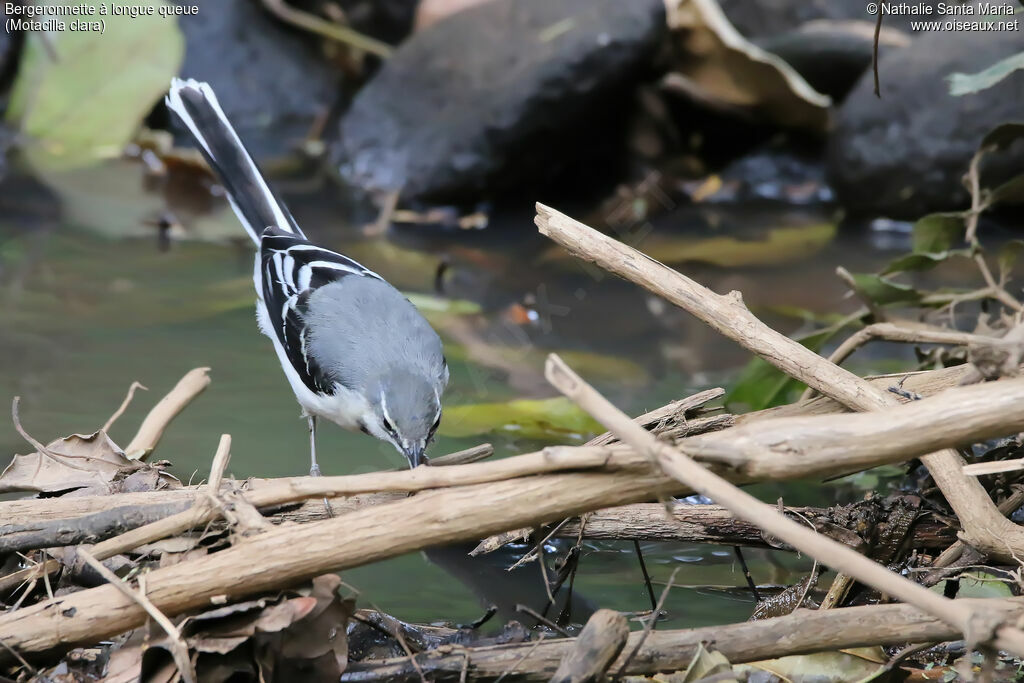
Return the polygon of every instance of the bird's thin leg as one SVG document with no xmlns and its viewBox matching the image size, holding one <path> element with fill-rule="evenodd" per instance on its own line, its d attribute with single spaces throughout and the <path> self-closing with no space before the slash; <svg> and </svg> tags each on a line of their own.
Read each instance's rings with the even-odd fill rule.
<svg viewBox="0 0 1024 683">
<path fill-rule="evenodd" d="M 316 431 L 316 417 L 312 416 L 307 417 L 310 439 L 310 453 L 311 461 L 310 476 L 317 477 L 321 476 L 321 472 L 316 459 L 315 437 Z M 326 496 L 323 500 L 325 508 L 328 517 L 334 517 L 333 510 Z"/>
<path fill-rule="evenodd" d="M 310 476 L 316 477 L 321 476 L 320 469 L 317 462 L 316 455 L 315 434 L 316 436 L 316 417 L 312 416 L 307 417 L 309 431 L 310 443 L 310 453 L 311 461 Z"/>
</svg>

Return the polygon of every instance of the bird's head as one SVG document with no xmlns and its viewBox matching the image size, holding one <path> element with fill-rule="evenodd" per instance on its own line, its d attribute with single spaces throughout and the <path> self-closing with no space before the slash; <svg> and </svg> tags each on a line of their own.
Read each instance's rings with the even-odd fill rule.
<svg viewBox="0 0 1024 683">
<path fill-rule="evenodd" d="M 441 411 L 440 397 L 445 384 L 436 379 L 406 371 L 394 371 L 383 376 L 372 385 L 369 394 L 371 412 L 363 420 L 364 431 L 395 446 L 408 460 L 410 467 L 415 468 L 424 461 L 424 453 L 440 423 Z"/>
</svg>

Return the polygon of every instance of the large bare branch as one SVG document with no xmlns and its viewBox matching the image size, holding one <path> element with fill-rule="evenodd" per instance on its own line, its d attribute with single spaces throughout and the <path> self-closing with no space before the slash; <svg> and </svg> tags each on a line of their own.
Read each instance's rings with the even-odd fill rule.
<svg viewBox="0 0 1024 683">
<path fill-rule="evenodd" d="M 640 285 L 693 314 L 714 329 L 810 387 L 852 409 L 862 411 L 885 410 L 898 402 L 893 395 L 879 389 L 764 324 L 746 308 L 738 291 L 720 295 L 642 253 L 543 204 L 537 204 L 536 223 L 540 231 L 579 257 Z M 953 449 L 945 449 L 921 457 L 963 526 L 963 540 L 991 556 L 1009 560 L 1013 554 L 1024 557 L 1024 530 L 1002 516 L 980 483 L 961 472 L 962 460 Z"/>
</svg>

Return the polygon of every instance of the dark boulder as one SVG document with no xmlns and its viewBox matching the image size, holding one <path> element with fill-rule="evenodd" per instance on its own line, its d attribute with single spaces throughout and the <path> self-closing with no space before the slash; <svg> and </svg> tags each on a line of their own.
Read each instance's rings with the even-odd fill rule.
<svg viewBox="0 0 1024 683">
<path fill-rule="evenodd" d="M 338 97 L 340 78 L 317 51 L 318 41 L 308 35 L 283 26 L 260 7 L 260 3 L 249 0 L 220 0 L 202 4 L 199 14 L 180 17 L 180 26 L 186 38 L 186 54 L 180 75 L 210 82 L 225 112 L 257 160 L 286 156 L 306 137 L 315 120 L 333 105 Z M 170 126 L 186 140 L 188 135 L 176 117 L 171 117 Z"/>
<path fill-rule="evenodd" d="M 599 145 L 608 134 L 598 123 L 633 104 L 627 94 L 666 30 L 662 0 L 520 0 L 483 4 L 455 14 L 417 33 L 402 45 L 358 95 L 343 120 L 333 157 L 348 182 L 368 190 L 403 189 L 403 196 L 436 199 L 469 198 L 483 190 L 499 190 L 544 177 L 588 145 Z"/>
<path fill-rule="evenodd" d="M 1013 32 L 942 32 L 917 36 L 909 47 L 887 52 L 880 58 L 881 100 L 874 95 L 872 74 L 866 72 L 839 110 L 835 130 L 830 140 L 827 160 L 829 176 L 839 200 L 850 212 L 912 219 L 932 211 L 967 207 L 970 200 L 961 180 L 983 136 L 1000 123 L 1022 119 L 1021 104 L 1024 100 L 1024 72 L 1018 71 L 987 90 L 959 97 L 950 96 L 947 77 L 954 72 L 975 73 L 1020 50 L 1020 36 Z M 1018 145 L 1007 153 L 992 157 L 983 168 L 983 186 L 993 186 L 1024 169 L 1024 148 Z"/>
</svg>

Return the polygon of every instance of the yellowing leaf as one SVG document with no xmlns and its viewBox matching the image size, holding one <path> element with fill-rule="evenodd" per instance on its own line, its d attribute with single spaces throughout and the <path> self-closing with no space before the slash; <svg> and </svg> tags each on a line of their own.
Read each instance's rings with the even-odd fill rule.
<svg viewBox="0 0 1024 683">
<path fill-rule="evenodd" d="M 38 31 L 28 33 L 7 116 L 8 120 L 18 124 L 30 140 L 25 151 L 30 163 L 37 168 L 64 169 L 89 165 L 100 159 L 117 156 L 179 69 L 184 52 L 184 40 L 173 17 L 149 16 L 136 17 L 101 15 L 97 12 L 86 19 L 104 22 L 104 31 L 56 31 L 45 34 L 57 58 L 51 56 Z M 161 0 L 140 3 L 158 9 L 172 6 Z M 103 3 L 87 0 L 84 5 L 98 7 Z M 57 0 L 47 0 L 46 4 L 55 5 Z"/>
</svg>

